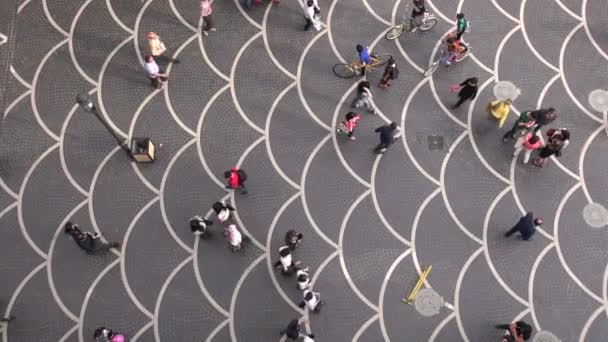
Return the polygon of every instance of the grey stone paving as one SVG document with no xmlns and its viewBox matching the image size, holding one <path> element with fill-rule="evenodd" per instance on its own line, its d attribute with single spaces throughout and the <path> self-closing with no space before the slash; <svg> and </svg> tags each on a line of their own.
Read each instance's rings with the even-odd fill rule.
<svg viewBox="0 0 608 342">
<path fill-rule="evenodd" d="M 18 317 L 0 328 L 1 342 L 91 341 L 93 329 L 102 324 L 124 333 L 132 342 L 230 341 L 280 341 L 279 332 L 291 318 L 308 317 L 307 330 L 315 333 L 319 342 L 440 341 L 498 342 L 501 333 L 492 325 L 522 319 L 532 324 L 536 331 L 549 330 L 563 341 L 604 342 L 608 333 L 608 230 L 587 227 L 581 212 L 590 200 L 608 206 L 608 143 L 601 117 L 586 101 L 591 90 L 608 88 L 608 6 L 606 0 L 433 0 L 426 0 L 440 21 L 432 31 L 402 35 L 396 42 L 382 39 L 392 21 L 399 20 L 409 0 L 319 0 L 325 27 L 318 33 L 302 32 L 304 23 L 297 0 L 283 0 L 278 7 L 269 1 L 248 13 L 239 0 L 214 0 L 215 33 L 201 36 L 198 0 L 0 0 L 0 314 Z M 523 91 L 514 104 L 518 111 L 544 106 L 557 107 L 560 116 L 551 126 L 569 128 L 572 141 L 559 159 L 549 160 L 543 169 L 524 164 L 500 138 L 516 117 L 512 115 L 501 130 L 484 112 L 496 81 L 509 79 Z M 394 56 L 402 72 L 389 91 L 373 87 L 378 116 L 363 114 L 353 142 L 334 135 L 333 128 L 348 110 L 357 80 L 341 80 L 330 72 L 334 62 L 353 59 L 358 42 Z M 272 268 L 287 229 L 303 231 L 305 238 L 294 257 L 312 267 L 313 286 L 328 304 L 316 315 L 297 307 L 301 297 L 293 278 L 284 278 Z M 189 232 L 187 220 L 195 214 L 208 215 L 211 204 L 222 197 L 237 207 L 239 225 L 252 241 L 240 254 L 227 249 L 218 224 L 210 227 L 216 234 L 212 240 L 196 240 Z M 120 136 L 150 136 L 161 147 L 154 165 L 132 165 L 98 121 L 74 105 L 75 94 L 87 90 Z M 456 11 L 466 12 L 473 30 L 465 36 L 475 56 L 425 79 L 421 74 L 442 36 L 452 28 Z M 151 90 L 140 63 L 147 50 L 146 32 L 154 30 L 182 63 L 171 66 L 169 82 L 163 91 Z M 434 266 L 427 282 L 446 300 L 446 307 L 435 317 L 425 318 L 401 301 L 415 285 L 423 268 Z M 102 256 L 86 256 L 61 230 L 68 219 L 123 246 Z M 528 243 L 502 236 L 527 209 L 545 217 L 544 229 Z M 370 153 L 378 138 L 371 130 L 391 120 L 400 124 L 403 135 L 383 157 Z M 478 99 L 456 110 L 447 109 L 456 101 L 448 87 L 474 75 L 481 80 Z M 223 171 L 239 164 L 249 173 L 249 196 L 229 195 L 223 187 Z M 443 138 L 443 147 L 429 149 L 429 139 Z M 381 76 L 377 70 L 366 77 L 375 85 Z"/>
</svg>

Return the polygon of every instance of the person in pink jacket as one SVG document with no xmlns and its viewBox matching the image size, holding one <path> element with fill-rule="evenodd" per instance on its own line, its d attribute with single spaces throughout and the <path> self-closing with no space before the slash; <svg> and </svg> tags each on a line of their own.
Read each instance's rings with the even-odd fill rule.
<svg viewBox="0 0 608 342">
<path fill-rule="evenodd" d="M 513 156 L 516 157 L 519 152 L 523 150 L 525 151 L 523 163 L 527 164 L 530 158 L 531 153 L 542 146 L 542 143 L 539 137 L 535 134 L 531 133 L 527 133 L 518 139 L 515 145 L 515 150 Z"/>
</svg>

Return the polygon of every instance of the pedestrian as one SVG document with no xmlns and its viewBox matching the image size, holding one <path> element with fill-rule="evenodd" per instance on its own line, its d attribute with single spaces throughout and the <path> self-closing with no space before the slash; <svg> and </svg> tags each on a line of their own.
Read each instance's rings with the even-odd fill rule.
<svg viewBox="0 0 608 342">
<path fill-rule="evenodd" d="M 15 319 L 15 316 L 10 316 L 6 317 L 0 318 L 0 322 L 8 323 L 9 322 Z"/>
<path fill-rule="evenodd" d="M 150 51 L 150 54 L 158 64 L 166 65 L 170 63 L 180 63 L 179 59 L 172 58 L 165 55 L 166 50 L 165 44 L 161 41 L 159 36 L 154 32 L 148 32 L 148 39 Z"/>
<path fill-rule="evenodd" d="M 285 243 L 292 251 L 295 250 L 303 238 L 303 234 L 291 229 L 286 232 L 285 237 Z"/>
<path fill-rule="evenodd" d="M 497 100 L 491 101 L 488 105 L 487 110 L 490 116 L 498 120 L 499 128 L 503 127 L 505 122 L 509 115 L 512 103 L 512 99 L 507 99 L 505 100 Z"/>
<path fill-rule="evenodd" d="M 561 156 L 561 151 L 564 146 L 562 140 L 556 139 L 552 139 L 541 149 L 539 154 L 537 158 L 533 162 L 536 166 L 541 167 L 544 165 L 545 159 L 553 155 L 557 157 Z"/>
<path fill-rule="evenodd" d="M 234 190 L 239 189 L 243 195 L 249 194 L 244 184 L 247 179 L 247 175 L 244 170 L 234 167 L 230 170 L 225 172 L 224 175 L 228 183 L 225 188 Z"/>
<path fill-rule="evenodd" d="M 375 110 L 371 104 L 370 100 L 373 96 L 370 89 L 371 85 L 369 81 L 361 81 L 357 87 L 357 94 L 351 105 L 352 108 L 358 108 L 362 106 L 366 108 L 369 113 L 375 114 Z"/>
<path fill-rule="evenodd" d="M 308 289 L 303 291 L 303 299 L 298 306 L 301 308 L 307 307 L 309 311 L 316 313 L 320 312 L 321 307 L 326 303 L 321 300 L 319 292 L 314 292 Z"/>
<path fill-rule="evenodd" d="M 105 327 L 98 327 L 94 332 L 94 337 L 96 341 L 105 342 L 125 342 L 126 340 L 124 335 L 115 332 Z"/>
<path fill-rule="evenodd" d="M 515 145 L 515 150 L 512 156 L 516 157 L 519 152 L 523 150 L 525 151 L 523 162 L 524 164 L 528 163 L 531 153 L 542 146 L 542 142 L 536 134 L 532 133 L 528 133 L 525 135 L 520 137 L 517 141 Z"/>
<path fill-rule="evenodd" d="M 469 31 L 469 24 L 465 17 L 464 13 L 457 13 L 456 30 L 456 36 L 457 40 L 461 40 L 461 38 L 464 33 Z"/>
<path fill-rule="evenodd" d="M 478 89 L 478 77 L 473 77 L 467 79 L 460 84 L 459 85 L 455 85 L 450 88 L 450 91 L 453 92 L 459 91 L 458 96 L 459 100 L 456 104 L 451 107 L 452 109 L 456 109 L 466 101 L 475 99 Z"/>
<path fill-rule="evenodd" d="M 360 115 L 356 113 L 352 112 L 348 112 L 345 117 L 345 121 L 341 122 L 338 126 L 337 131 L 339 133 L 346 134 L 349 138 L 351 140 L 355 140 L 356 138 L 354 135 L 354 131 L 358 121 L 360 120 Z"/>
<path fill-rule="evenodd" d="M 393 144 L 396 139 L 395 138 L 398 131 L 397 123 L 393 122 L 389 125 L 385 125 L 377 128 L 373 131 L 380 134 L 380 142 L 373 151 L 377 154 L 381 154 L 385 153 L 389 146 Z"/>
<path fill-rule="evenodd" d="M 361 77 L 365 75 L 367 66 L 372 63 L 373 59 L 372 60 L 372 55 L 370 50 L 369 47 L 361 45 L 362 44 L 358 44 L 356 45 L 356 49 L 359 59 L 358 64 L 359 66 L 358 73 Z"/>
<path fill-rule="evenodd" d="M 292 319 L 287 326 L 287 327 L 280 332 L 280 336 L 286 335 L 286 337 L 290 339 L 296 341 L 294 340 L 302 339 L 306 337 L 314 338 L 314 335 L 310 334 L 305 334 L 302 325 L 307 322 L 304 318 L 300 319 Z"/>
<path fill-rule="evenodd" d="M 199 236 L 201 239 L 205 239 L 211 237 L 211 233 L 208 229 L 208 225 L 209 226 L 213 225 L 213 222 L 202 217 L 197 215 L 190 219 L 190 227 L 192 232 L 195 236 Z"/>
<path fill-rule="evenodd" d="M 231 224 L 225 228 L 224 231 L 224 235 L 225 235 L 227 239 L 232 252 L 235 252 L 241 250 L 242 246 L 243 239 L 242 235 L 238 230 L 235 224 Z"/>
<path fill-rule="evenodd" d="M 385 89 L 390 86 L 391 86 L 390 81 L 398 78 L 399 71 L 396 65 L 395 61 L 393 57 L 390 57 L 388 61 L 381 79 L 378 85 L 379 88 Z"/>
<path fill-rule="evenodd" d="M 570 135 L 569 131 L 565 128 L 560 128 L 556 129 L 552 128 L 548 129 L 546 133 L 549 144 L 556 141 L 560 141 L 562 146 L 561 147 L 562 150 L 567 147 L 569 143 Z"/>
<path fill-rule="evenodd" d="M 281 268 L 282 274 L 286 276 L 290 276 L 297 271 L 297 265 L 301 263 L 298 261 L 294 262 L 291 253 L 291 249 L 287 246 L 283 246 L 279 248 L 279 259 L 274 265 L 275 268 Z"/>
<path fill-rule="evenodd" d="M 515 226 L 505 233 L 505 237 L 509 237 L 516 232 L 520 233 L 522 240 L 529 240 L 534 234 L 537 228 L 539 228 L 544 223 L 541 217 L 534 218 L 532 212 L 528 212 L 525 216 L 521 218 Z"/>
<path fill-rule="evenodd" d="M 146 71 L 147 75 L 151 82 L 152 87 L 158 89 L 162 89 L 164 82 L 168 80 L 168 76 L 160 71 L 159 67 L 152 56 L 145 56 L 144 59 L 145 63 L 144 67 Z"/>
<path fill-rule="evenodd" d="M 213 203 L 212 208 L 216 214 L 217 218 L 220 222 L 221 223 L 229 223 L 234 220 L 233 219 L 233 212 L 237 210 L 229 204 L 228 204 L 224 201 L 218 201 L 218 202 Z"/>
<path fill-rule="evenodd" d="M 321 30 L 320 13 L 320 9 L 316 0 L 299 0 L 302 8 L 304 12 L 304 16 L 306 20 L 306 24 L 303 31 L 311 31 L 313 27 L 317 31 Z"/>
<path fill-rule="evenodd" d="M 88 254 L 94 254 L 100 252 L 106 252 L 113 248 L 117 248 L 121 245 L 117 242 L 109 243 L 102 242 L 98 233 L 92 234 L 88 232 L 82 232 L 78 226 L 72 222 L 68 221 L 64 226 L 64 232 L 70 235 L 79 247 L 83 250 Z"/>
<path fill-rule="evenodd" d="M 201 28 L 203 34 L 208 35 L 208 31 L 216 31 L 216 29 L 213 25 L 212 14 L 212 8 L 211 1 L 209 0 L 201 0 L 200 6 L 201 12 L 201 16 L 203 20 L 203 24 Z"/>
<path fill-rule="evenodd" d="M 298 285 L 298 289 L 302 290 L 302 291 L 307 289 L 310 287 L 310 283 L 311 279 L 309 273 L 309 267 L 307 267 L 302 269 L 298 269 L 296 272 L 297 281 Z"/>
<path fill-rule="evenodd" d="M 514 140 L 518 136 L 524 134 L 528 131 L 533 129 L 536 124 L 534 117 L 530 115 L 532 113 L 529 111 L 521 112 L 521 113 L 510 130 L 503 135 L 503 142 L 507 142 L 509 139 Z"/>
<path fill-rule="evenodd" d="M 410 32 L 415 32 L 420 25 L 424 14 L 426 11 L 424 0 L 413 0 L 413 9 L 411 14 L 410 23 Z"/>
<path fill-rule="evenodd" d="M 544 126 L 552 122 L 557 118 L 557 114 L 555 108 L 549 107 L 551 108 L 542 108 L 531 112 L 530 115 L 536 120 L 536 125 L 533 131 L 537 132 Z"/>
<path fill-rule="evenodd" d="M 531 337 L 532 331 L 532 326 L 522 321 L 518 321 L 510 324 L 501 324 L 494 326 L 498 329 L 507 331 L 503 337 L 502 342 L 520 342 L 527 341 Z"/>
</svg>

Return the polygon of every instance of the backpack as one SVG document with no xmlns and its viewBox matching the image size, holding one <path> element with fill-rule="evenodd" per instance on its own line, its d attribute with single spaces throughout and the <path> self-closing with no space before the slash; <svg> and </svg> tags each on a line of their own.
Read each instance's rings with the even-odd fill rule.
<svg viewBox="0 0 608 342">
<path fill-rule="evenodd" d="M 239 169 L 237 172 L 239 177 L 240 182 L 243 182 L 247 180 L 247 176 L 245 172 L 243 170 Z"/>
<path fill-rule="evenodd" d="M 397 79 L 399 74 L 399 70 L 395 65 L 393 72 L 393 79 Z"/>
</svg>

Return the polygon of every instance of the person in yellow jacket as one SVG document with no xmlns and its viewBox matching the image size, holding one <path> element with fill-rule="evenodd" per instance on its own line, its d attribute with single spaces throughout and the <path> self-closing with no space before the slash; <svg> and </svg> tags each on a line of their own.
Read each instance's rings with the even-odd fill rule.
<svg viewBox="0 0 608 342">
<path fill-rule="evenodd" d="M 505 100 L 497 100 L 491 101 L 488 105 L 487 109 L 490 115 L 499 121 L 499 128 L 502 128 L 510 112 L 512 102 L 509 98 Z"/>
<path fill-rule="evenodd" d="M 159 36 L 154 32 L 148 32 L 148 39 L 150 51 L 150 55 L 160 64 L 166 65 L 171 62 L 174 63 L 179 63 L 180 60 L 165 56 L 164 54 L 167 50 L 163 42 L 161 41 Z"/>
</svg>

